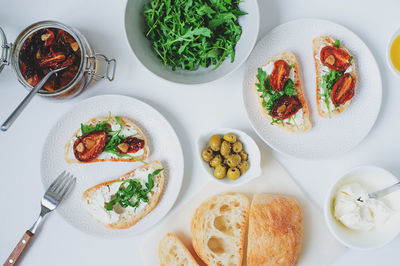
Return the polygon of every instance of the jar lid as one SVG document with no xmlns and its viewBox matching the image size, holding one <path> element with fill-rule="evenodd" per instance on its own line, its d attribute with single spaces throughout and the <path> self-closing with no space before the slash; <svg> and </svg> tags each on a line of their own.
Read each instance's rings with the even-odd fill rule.
<svg viewBox="0 0 400 266">
<path fill-rule="evenodd" d="M 0 26 L 0 72 L 1 72 L 6 64 L 8 64 L 7 61 L 8 48 L 7 44 L 7 40 L 4 32 Z"/>
</svg>

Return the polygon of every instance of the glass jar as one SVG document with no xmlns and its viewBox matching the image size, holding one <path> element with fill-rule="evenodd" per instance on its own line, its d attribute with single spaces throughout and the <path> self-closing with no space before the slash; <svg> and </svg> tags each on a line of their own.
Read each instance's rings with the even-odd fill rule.
<svg viewBox="0 0 400 266">
<path fill-rule="evenodd" d="M 21 72 L 19 65 L 19 59 L 21 48 L 28 37 L 37 31 L 46 28 L 57 28 L 65 31 L 73 37 L 79 45 L 81 53 L 81 61 L 76 75 L 68 84 L 61 88 L 53 91 L 49 91 L 43 88 L 39 90 L 38 94 L 42 96 L 58 98 L 69 98 L 78 95 L 83 89 L 87 87 L 92 80 L 108 79 L 109 81 L 113 81 L 115 76 L 116 63 L 116 59 L 108 59 L 105 55 L 94 53 L 93 50 L 87 40 L 78 30 L 74 28 L 55 21 L 42 21 L 33 24 L 22 31 L 16 39 L 14 43 L 7 43 L 6 37 L 2 29 L 0 27 L 0 42 L 1 46 L 0 59 L 0 73 L 5 66 L 11 64 L 16 74 L 19 81 L 27 90 L 31 90 L 33 87 L 26 81 Z M 100 69 L 104 73 L 99 73 Z"/>
</svg>

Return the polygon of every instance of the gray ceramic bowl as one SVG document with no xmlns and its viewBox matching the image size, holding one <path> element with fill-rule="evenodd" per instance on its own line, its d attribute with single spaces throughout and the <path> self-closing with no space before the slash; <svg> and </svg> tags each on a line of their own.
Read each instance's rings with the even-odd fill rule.
<svg viewBox="0 0 400 266">
<path fill-rule="evenodd" d="M 257 0 L 247 0 L 239 4 L 240 9 L 248 14 L 239 18 L 239 23 L 242 27 L 242 35 L 236 46 L 235 62 L 231 63 L 229 59 L 225 60 L 217 69 L 213 70 L 213 66 L 206 69 L 200 68 L 196 71 L 173 70 L 169 67 L 165 67 L 160 59 L 156 55 L 151 46 L 150 41 L 144 36 L 145 27 L 142 13 L 145 2 L 146 4 L 150 0 L 128 0 L 125 12 L 125 28 L 128 41 L 134 53 L 139 60 L 145 67 L 156 75 L 166 80 L 177 83 L 186 84 L 198 84 L 210 82 L 218 79 L 234 71 L 246 60 L 253 48 L 256 42 L 259 29 L 259 9 Z"/>
</svg>

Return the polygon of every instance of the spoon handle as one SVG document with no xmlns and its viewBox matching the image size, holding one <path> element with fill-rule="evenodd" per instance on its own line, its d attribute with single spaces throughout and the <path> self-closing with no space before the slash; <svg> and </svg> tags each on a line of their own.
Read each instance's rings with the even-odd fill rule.
<svg viewBox="0 0 400 266">
<path fill-rule="evenodd" d="M 45 84 L 52 74 L 59 71 L 63 69 L 65 69 L 65 66 L 64 68 L 51 71 L 42 78 L 37 84 L 22 101 L 16 108 L 2 125 L 1 128 L 2 131 L 6 131 L 13 123 L 20 114 L 35 95 L 43 86 Z"/>
<path fill-rule="evenodd" d="M 400 189 L 400 182 L 397 183 L 393 185 L 378 191 L 371 193 L 370 193 L 367 195 L 371 198 L 379 198 L 384 196 L 395 191 Z"/>
</svg>

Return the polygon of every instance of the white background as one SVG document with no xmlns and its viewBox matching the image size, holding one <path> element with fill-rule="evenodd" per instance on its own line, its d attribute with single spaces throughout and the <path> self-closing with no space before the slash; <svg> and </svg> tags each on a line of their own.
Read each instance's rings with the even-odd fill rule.
<svg viewBox="0 0 400 266">
<path fill-rule="evenodd" d="M 29 228 L 39 213 L 39 202 L 44 190 L 40 181 L 40 163 L 42 146 L 50 128 L 65 111 L 81 100 L 99 94 L 122 94 L 135 97 L 150 104 L 166 116 L 177 132 L 183 147 L 185 159 L 185 173 L 183 186 L 173 211 L 208 182 L 196 161 L 194 143 L 198 134 L 214 128 L 230 127 L 245 130 L 259 142 L 247 119 L 241 98 L 244 67 L 222 79 L 211 84 L 192 86 L 175 85 L 155 77 L 140 64 L 131 51 L 124 33 L 124 17 L 125 1 L 98 0 L 8 1 L 2 0 L 0 4 L 0 25 L 6 33 L 9 41 L 13 41 L 23 29 L 34 22 L 48 19 L 57 20 L 77 28 L 85 35 L 95 50 L 117 59 L 117 73 L 115 82 L 101 81 L 93 84 L 77 98 L 64 102 L 53 102 L 36 97 L 7 133 L 0 133 L 0 159 L 1 173 L 0 200 L 0 260 L 5 260 L 25 230 Z M 339 157 L 317 161 L 306 161 L 293 158 L 274 152 L 275 156 L 318 205 L 322 206 L 329 187 L 338 175 L 350 168 L 363 164 L 372 164 L 384 167 L 400 177 L 399 153 L 400 149 L 399 132 L 399 119 L 400 79 L 393 74 L 385 63 L 385 52 L 387 43 L 394 31 L 400 27 L 400 1 L 396 0 L 331 0 L 327 1 L 315 0 L 259 0 L 261 20 L 259 39 L 277 25 L 297 18 L 319 18 L 331 20 L 347 27 L 359 35 L 370 48 L 377 59 L 383 81 L 383 102 L 377 123 L 364 141 L 352 151 Z M 146 234 L 136 238 L 108 240 L 85 235 L 67 224 L 56 212 L 48 217 L 20 265 L 143 265 L 140 256 L 139 247 Z M 366 252 L 350 251 L 336 261 L 333 265 L 400 265 L 400 237 L 394 241 L 381 249 Z M 26 94 L 25 90 L 17 81 L 12 69 L 8 66 L 0 76 L 0 121 L 4 120 Z"/>
</svg>

